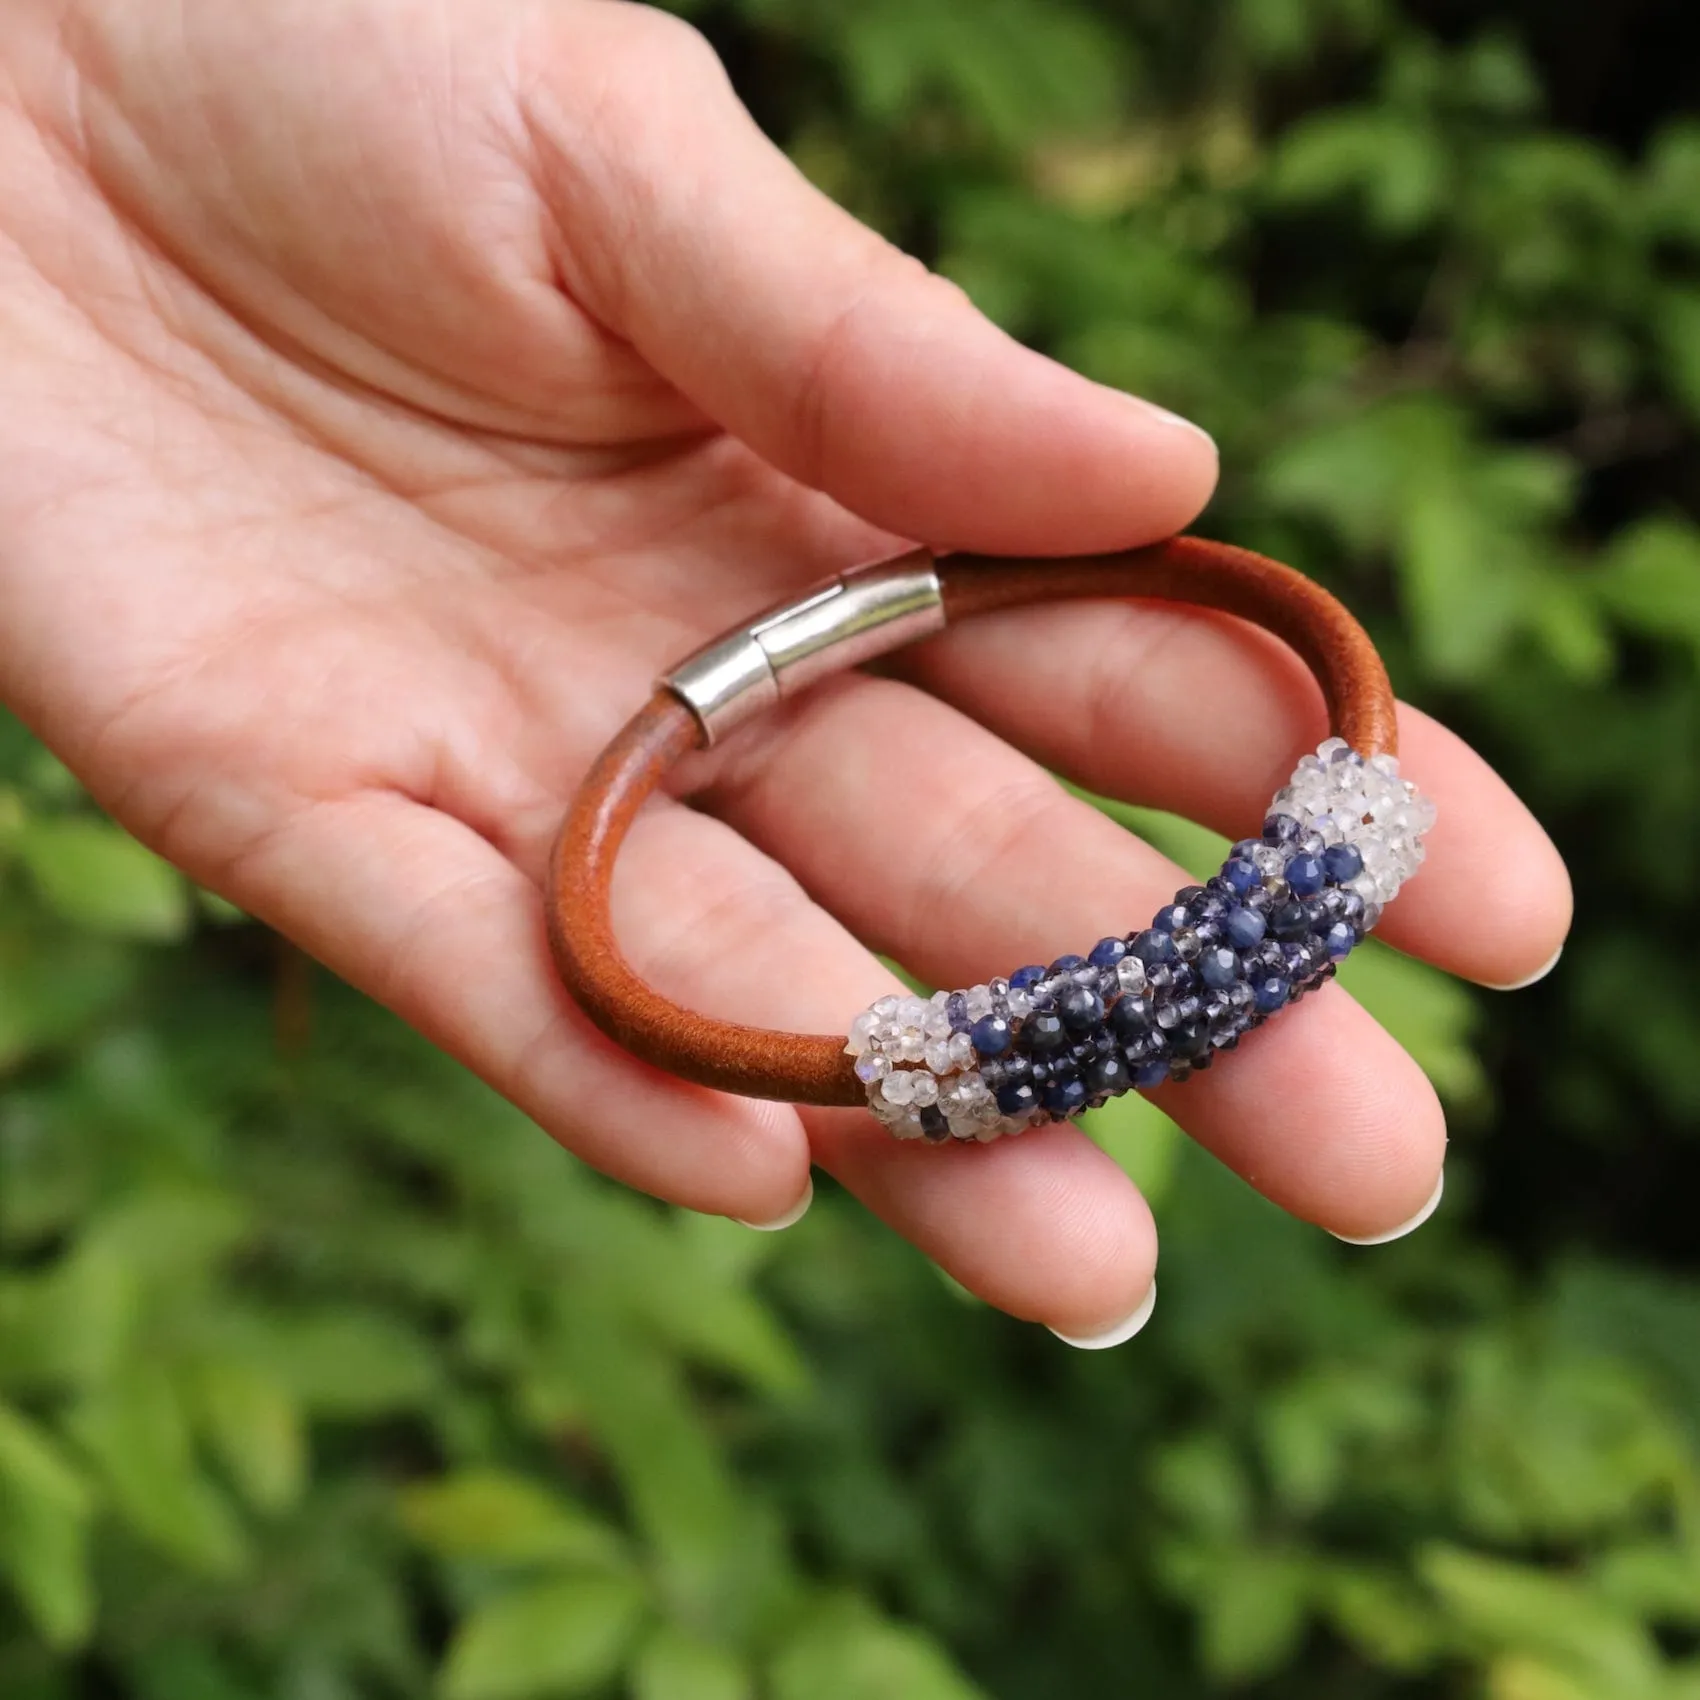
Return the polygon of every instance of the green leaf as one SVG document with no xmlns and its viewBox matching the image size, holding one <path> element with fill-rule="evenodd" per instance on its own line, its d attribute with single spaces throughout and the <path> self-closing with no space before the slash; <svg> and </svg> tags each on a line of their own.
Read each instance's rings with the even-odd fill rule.
<svg viewBox="0 0 1700 1700">
<path fill-rule="evenodd" d="M 539 1582 L 502 1595 L 474 1610 L 459 1626 L 450 1645 L 439 1688 L 444 1700 L 527 1700 L 578 1695 L 602 1687 L 621 1669 L 646 1605 L 645 1591 L 635 1579 L 603 1575 L 585 1575 Z"/>
<path fill-rule="evenodd" d="M 0 1401 L 0 1576 L 6 1577 L 43 1638 L 58 1649 L 79 1645 L 88 1635 L 94 1616 L 87 1538 L 89 1494 L 81 1478 L 47 1434 Z"/>
<path fill-rule="evenodd" d="M 189 888 L 180 874 L 109 821 L 93 818 L 69 816 L 30 819 L 17 838 L 17 851 L 46 904 L 66 920 L 89 931 L 151 942 L 175 942 L 187 932 L 192 912 Z"/>
<path fill-rule="evenodd" d="M 1621 531 L 1602 554 L 1598 587 L 1607 606 L 1632 629 L 1656 639 L 1686 643 L 1700 660 L 1700 528 L 1675 518 L 1651 517 Z"/>
<path fill-rule="evenodd" d="M 1221 1680 L 1242 1681 L 1274 1671 L 1291 1656 L 1304 1631 L 1310 1594 L 1311 1568 L 1295 1554 L 1239 1546 L 1221 1553 L 1198 1602 L 1201 1610 L 1200 1651 L 1206 1669 Z"/>
<path fill-rule="evenodd" d="M 1390 109 L 1357 108 L 1321 112 L 1298 122 L 1279 140 L 1266 181 L 1276 202 L 1308 204 L 1352 192 L 1362 195 L 1375 225 L 1391 234 L 1406 234 L 1426 224 L 1437 213 L 1447 186 L 1447 163 L 1437 135 L 1427 124 Z"/>
<path fill-rule="evenodd" d="M 851 1595 L 829 1599 L 811 1610 L 774 1657 L 769 1674 L 773 1700 L 939 1700 L 984 1700 L 983 1692 L 958 1671 L 943 1650 L 920 1630 L 891 1622 Z"/>
<path fill-rule="evenodd" d="M 376 1310 L 349 1306 L 334 1310 L 276 1318 L 267 1331 L 271 1364 L 281 1380 L 311 1413 L 344 1418 L 369 1417 L 418 1407 L 434 1390 L 439 1378 L 436 1358 L 424 1341 L 400 1319 Z"/>
<path fill-rule="evenodd" d="M 192 1450 L 189 1426 L 181 1400 L 162 1368 L 137 1367 L 84 1400 L 72 1415 L 71 1431 L 98 1469 L 113 1504 L 135 1530 L 163 1552 L 192 1569 L 214 1576 L 230 1576 L 246 1559 L 246 1542 L 226 1500 L 202 1473 Z"/>
<path fill-rule="evenodd" d="M 614 1530 L 530 1479 L 492 1468 L 470 1469 L 440 1481 L 406 1489 L 401 1502 L 402 1519 L 411 1536 L 443 1557 L 518 1563 L 546 1562 L 567 1564 L 618 1565 L 626 1560 L 625 1542 Z"/>
<path fill-rule="evenodd" d="M 650 1637 L 639 1656 L 631 1676 L 632 1700 L 754 1700 L 753 1680 L 746 1666 L 728 1651 L 666 1625 Z"/>
<path fill-rule="evenodd" d="M 231 1359 L 206 1362 L 195 1375 L 194 1383 L 200 1426 L 243 1495 L 255 1508 L 275 1512 L 294 1506 L 301 1497 L 307 1478 L 306 1440 L 299 1406 L 293 1395 L 272 1376 Z"/>
<path fill-rule="evenodd" d="M 1490 1652 L 1522 1655 L 1548 1664 L 1618 1700 L 1652 1700 L 1659 1692 L 1659 1657 L 1647 1633 L 1633 1619 L 1571 1579 L 1451 1547 L 1434 1546 L 1419 1557 L 1419 1573 L 1459 1622 Z"/>
</svg>

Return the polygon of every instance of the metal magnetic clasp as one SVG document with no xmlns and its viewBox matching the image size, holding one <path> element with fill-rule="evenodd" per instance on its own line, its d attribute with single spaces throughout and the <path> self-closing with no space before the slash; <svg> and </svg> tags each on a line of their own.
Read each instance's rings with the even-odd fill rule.
<svg viewBox="0 0 1700 1700">
<path fill-rule="evenodd" d="M 945 627 L 942 597 L 934 559 L 926 549 L 918 549 L 897 558 L 847 572 L 798 599 L 771 608 L 748 626 L 702 647 L 663 676 L 660 682 L 689 705 L 703 728 L 705 747 L 738 725 L 829 674 L 877 657 Z"/>
</svg>

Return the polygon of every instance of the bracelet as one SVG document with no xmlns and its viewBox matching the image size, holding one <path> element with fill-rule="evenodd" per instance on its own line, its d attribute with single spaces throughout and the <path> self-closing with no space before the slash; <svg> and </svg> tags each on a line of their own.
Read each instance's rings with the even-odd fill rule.
<svg viewBox="0 0 1700 1700">
<path fill-rule="evenodd" d="M 899 1138 L 985 1141 L 1095 1107 L 1118 1093 L 1186 1079 L 1284 1007 L 1324 983 L 1421 863 L 1435 807 L 1398 774 L 1394 695 L 1370 637 L 1334 597 L 1289 567 L 1236 547 L 1183 536 L 1139 551 L 1051 560 L 912 553 L 847 573 L 699 650 L 662 678 L 654 695 L 598 757 L 574 799 L 552 855 L 546 906 L 552 952 L 569 991 L 602 1031 L 637 1057 L 681 1078 L 742 1095 L 818 1105 L 864 1104 Z M 663 998 L 625 963 L 613 934 L 608 898 L 616 855 L 637 811 L 676 761 L 830 673 L 874 658 L 979 612 L 1065 598 L 1139 597 L 1207 607 L 1249 620 L 1282 638 L 1304 659 L 1324 692 L 1332 734 L 1274 797 L 1258 836 L 1237 842 L 1217 875 L 1182 890 L 1146 927 L 961 991 L 883 997 L 849 1023 L 848 1037 L 780 1033 L 705 1016 Z"/>
</svg>

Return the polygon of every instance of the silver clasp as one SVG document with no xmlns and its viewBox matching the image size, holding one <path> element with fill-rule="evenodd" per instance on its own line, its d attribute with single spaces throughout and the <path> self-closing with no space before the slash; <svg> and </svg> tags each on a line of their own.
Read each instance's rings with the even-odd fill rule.
<svg viewBox="0 0 1700 1700">
<path fill-rule="evenodd" d="M 745 628 L 713 641 L 670 670 L 660 681 L 688 705 L 702 725 L 706 745 L 789 696 L 832 673 L 876 657 L 945 627 L 939 580 L 932 554 L 921 548 L 897 558 L 847 572 L 800 598 L 772 608 Z"/>
</svg>

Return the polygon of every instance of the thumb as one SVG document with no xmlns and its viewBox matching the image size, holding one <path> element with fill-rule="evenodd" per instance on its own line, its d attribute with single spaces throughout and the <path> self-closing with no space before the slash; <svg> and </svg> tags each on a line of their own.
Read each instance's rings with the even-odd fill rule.
<svg viewBox="0 0 1700 1700">
<path fill-rule="evenodd" d="M 570 251 L 561 258 L 568 288 L 700 409 L 775 465 L 885 529 L 934 544 L 1012 553 L 1068 553 L 1133 545 L 1179 531 L 1207 501 L 1217 475 L 1214 444 L 1200 429 L 1140 400 L 1092 382 L 1017 344 L 979 313 L 961 292 L 897 250 L 814 189 L 754 125 L 701 36 L 673 18 L 634 5 L 574 8 L 571 29 L 529 92 L 547 194 Z"/>
</svg>

